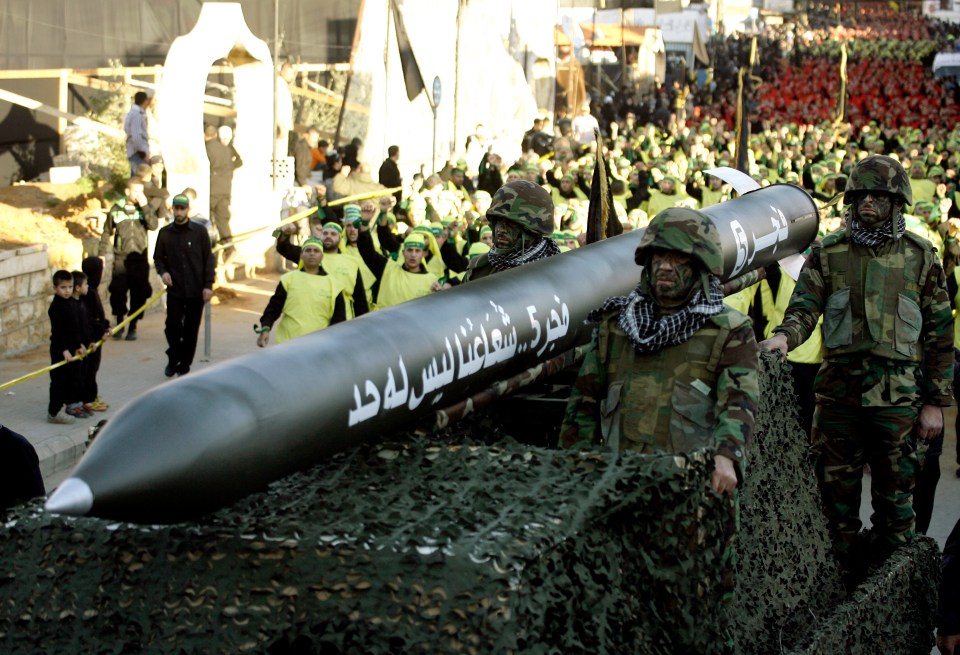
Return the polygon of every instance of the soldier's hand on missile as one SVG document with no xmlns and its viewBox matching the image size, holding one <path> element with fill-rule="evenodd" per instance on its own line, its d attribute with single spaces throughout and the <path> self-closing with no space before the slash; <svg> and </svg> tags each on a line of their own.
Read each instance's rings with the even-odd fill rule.
<svg viewBox="0 0 960 655">
<path fill-rule="evenodd" d="M 787 336 L 781 333 L 779 333 L 770 338 L 760 342 L 759 346 L 764 349 L 770 351 L 776 351 L 785 356 L 788 351 Z"/>
<path fill-rule="evenodd" d="M 257 342 L 257 346 L 261 348 L 265 347 L 269 341 L 269 337 L 270 331 L 263 331 L 258 335 Z"/>
<path fill-rule="evenodd" d="M 161 279 L 162 283 L 167 287 L 172 286 L 172 278 L 168 272 L 162 273 Z"/>
<path fill-rule="evenodd" d="M 443 288 L 439 281 L 435 281 L 431 286 L 431 292 L 437 292 L 441 290 Z"/>
<path fill-rule="evenodd" d="M 712 476 L 711 483 L 713 489 L 719 493 L 732 493 L 737 485 L 737 477 L 733 461 L 729 458 L 723 455 L 715 455 L 715 469 Z"/>
<path fill-rule="evenodd" d="M 941 407 L 929 404 L 925 404 L 921 408 L 916 425 L 917 437 L 924 441 L 929 441 L 937 437 L 943 429 L 943 415 Z"/>
</svg>

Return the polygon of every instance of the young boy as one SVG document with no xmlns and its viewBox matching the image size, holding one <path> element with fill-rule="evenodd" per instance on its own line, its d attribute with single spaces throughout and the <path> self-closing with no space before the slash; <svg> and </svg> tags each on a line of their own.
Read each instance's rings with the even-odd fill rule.
<svg viewBox="0 0 960 655">
<path fill-rule="evenodd" d="M 81 282 L 78 286 L 78 273 L 74 272 L 74 297 L 78 297 L 84 311 L 85 345 L 89 343 L 87 356 L 83 359 L 81 369 L 81 392 L 80 399 L 86 411 L 106 411 L 108 405 L 100 400 L 98 393 L 97 375 L 101 361 L 101 350 L 95 347 L 95 341 L 102 339 L 105 343 L 110 335 L 110 323 L 106 318 L 98 288 L 99 284 L 102 279 L 103 261 L 98 257 L 88 257 L 81 262 L 82 276 Z"/>
<path fill-rule="evenodd" d="M 282 313 L 283 317 L 277 329 L 276 344 L 325 328 L 332 324 L 346 320 L 345 302 L 341 285 L 337 279 L 322 269 L 323 245 L 319 239 L 311 237 L 303 242 L 299 268 L 283 275 L 260 320 L 261 329 L 256 330 L 259 334 L 257 345 L 263 347 L 267 346 L 271 329 Z"/>
<path fill-rule="evenodd" d="M 51 363 L 56 364 L 64 360 L 68 363 L 50 371 L 50 397 L 48 409 L 48 421 L 57 424 L 68 424 L 73 422 L 75 418 L 85 418 L 91 415 L 84 411 L 79 400 L 81 364 L 74 359 L 85 354 L 86 350 L 81 342 L 82 330 L 80 320 L 79 304 L 73 300 L 73 275 L 67 270 L 58 270 L 53 275 L 54 297 L 48 310 L 48 315 L 51 322 L 51 343 L 50 347 Z"/>
</svg>

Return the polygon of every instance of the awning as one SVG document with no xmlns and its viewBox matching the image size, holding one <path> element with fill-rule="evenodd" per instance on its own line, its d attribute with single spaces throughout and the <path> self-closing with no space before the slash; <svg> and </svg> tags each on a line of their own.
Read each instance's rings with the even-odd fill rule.
<svg viewBox="0 0 960 655">
<path fill-rule="evenodd" d="M 649 26 L 624 25 L 621 31 L 621 26 L 617 24 L 605 24 L 579 23 L 584 35 L 584 44 L 588 46 L 616 48 L 624 45 L 633 46 L 640 46 L 644 44 L 646 31 L 659 29 Z"/>
<path fill-rule="evenodd" d="M 936 77 L 943 77 L 960 76 L 960 53 L 953 52 L 949 53 L 945 53 L 941 52 L 936 55 L 933 62 L 932 67 L 933 72 Z"/>
</svg>

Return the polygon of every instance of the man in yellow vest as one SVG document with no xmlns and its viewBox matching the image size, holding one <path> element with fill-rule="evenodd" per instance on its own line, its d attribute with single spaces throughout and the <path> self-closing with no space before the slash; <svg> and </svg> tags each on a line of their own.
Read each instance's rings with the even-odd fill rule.
<svg viewBox="0 0 960 655">
<path fill-rule="evenodd" d="M 323 247 L 323 269 L 338 278 L 343 288 L 346 305 L 346 316 L 348 320 L 369 312 L 369 306 L 361 267 L 366 268 L 361 259 L 344 255 L 344 230 L 338 223 L 330 222 L 322 224 L 316 222 L 311 224 L 312 238 L 319 239 Z M 301 260 L 302 247 L 290 242 L 292 232 L 283 227 L 277 238 L 276 247 L 278 253 L 290 261 L 297 262 Z"/>
<path fill-rule="evenodd" d="M 422 233 L 412 232 L 405 237 L 398 261 L 375 251 L 368 225 L 362 224 L 359 232 L 358 249 L 366 264 L 378 280 L 378 286 L 375 290 L 375 308 L 381 309 L 424 296 L 453 286 L 448 282 L 441 281 L 437 275 L 430 272 L 423 264 L 424 253 L 427 247 L 426 239 Z"/>
<path fill-rule="evenodd" d="M 345 304 L 342 287 L 338 279 L 326 273 L 320 265 L 324 258 L 322 242 L 312 237 L 305 240 L 301 250 L 300 268 L 283 275 L 260 320 L 260 328 L 255 330 L 258 334 L 257 346 L 265 347 L 275 324 L 280 319 L 275 338 L 277 344 L 327 327 L 332 324 L 346 320 Z"/>
</svg>

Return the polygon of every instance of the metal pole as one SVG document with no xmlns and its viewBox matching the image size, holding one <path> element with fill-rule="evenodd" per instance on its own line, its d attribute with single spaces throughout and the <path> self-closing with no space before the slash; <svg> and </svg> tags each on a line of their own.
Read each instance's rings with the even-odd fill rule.
<svg viewBox="0 0 960 655">
<path fill-rule="evenodd" d="M 209 362 L 211 357 L 212 327 L 212 315 L 211 302 L 206 302 L 204 309 L 204 335 L 203 358 L 200 360 L 204 362 Z"/>
<path fill-rule="evenodd" d="M 436 173 L 435 159 L 436 151 L 436 138 L 437 116 L 437 108 L 435 105 L 432 107 L 433 115 L 433 137 L 432 146 L 431 165 L 431 169 L 430 173 L 432 174 Z"/>
<path fill-rule="evenodd" d="M 279 0 L 274 0 L 274 29 L 273 52 L 273 120 L 274 126 L 272 129 L 273 136 L 272 157 L 272 191 L 277 191 L 277 161 L 278 155 L 277 148 L 278 134 L 277 136 L 278 122 L 278 103 L 277 99 L 278 91 L 278 69 L 277 71 L 278 57 L 279 27 L 278 23 L 279 9 Z"/>
</svg>

